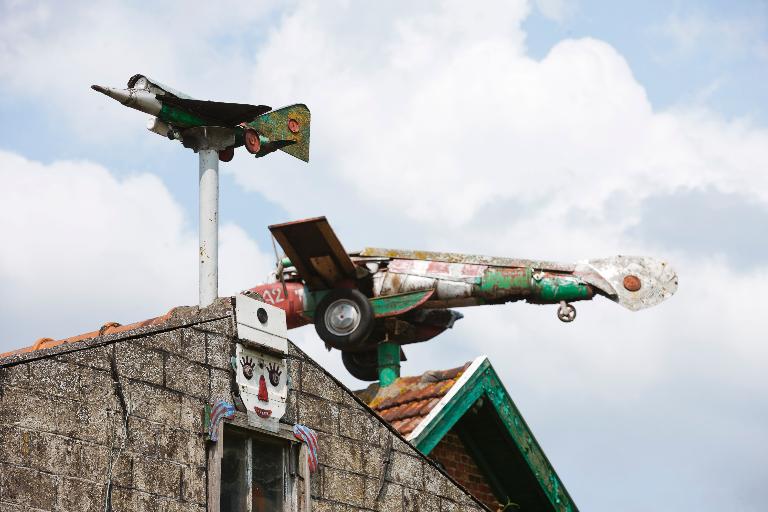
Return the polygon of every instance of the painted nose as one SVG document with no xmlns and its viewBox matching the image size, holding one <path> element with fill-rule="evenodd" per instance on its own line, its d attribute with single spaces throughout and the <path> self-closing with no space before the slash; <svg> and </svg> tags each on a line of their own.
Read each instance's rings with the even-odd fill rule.
<svg viewBox="0 0 768 512">
<path fill-rule="evenodd" d="M 269 400 L 265 377 L 261 374 L 259 381 L 258 399 L 263 402 L 269 402 Z"/>
</svg>

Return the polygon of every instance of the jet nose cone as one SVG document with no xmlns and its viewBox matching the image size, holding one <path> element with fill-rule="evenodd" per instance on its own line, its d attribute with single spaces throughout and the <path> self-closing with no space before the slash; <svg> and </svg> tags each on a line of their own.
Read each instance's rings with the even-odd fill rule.
<svg viewBox="0 0 768 512">
<path fill-rule="evenodd" d="M 144 90 L 130 89 L 120 89 L 108 87 L 104 87 L 97 85 L 92 85 L 91 88 L 96 91 L 102 93 L 128 107 L 153 115 L 157 115 L 160 111 L 162 106 L 154 94 Z"/>
<path fill-rule="evenodd" d="M 96 91 L 106 95 L 124 104 L 128 102 L 131 96 L 128 90 L 119 89 L 107 87 L 103 87 L 98 85 L 92 85 L 91 88 Z"/>
</svg>

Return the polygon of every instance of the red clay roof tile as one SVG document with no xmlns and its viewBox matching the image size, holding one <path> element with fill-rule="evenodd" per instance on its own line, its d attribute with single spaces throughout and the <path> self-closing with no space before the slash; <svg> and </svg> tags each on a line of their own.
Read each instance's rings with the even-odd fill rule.
<svg viewBox="0 0 768 512">
<path fill-rule="evenodd" d="M 399 431 L 402 435 L 406 435 L 413 431 L 436 406 L 455 384 L 471 363 L 467 363 L 463 366 L 447 370 L 433 370 L 417 376 L 399 377 L 391 385 L 380 389 L 376 383 L 356 393 L 368 402 L 369 406 Z"/>
<path fill-rule="evenodd" d="M 0 359 L 13 355 L 45 349 L 51 348 L 66 343 L 71 343 L 104 335 L 117 333 L 166 322 L 178 308 L 174 307 L 164 315 L 126 325 L 122 325 L 116 322 L 108 322 L 103 325 L 97 330 L 58 340 L 50 338 L 39 338 L 33 345 L 4 353 L 0 354 Z"/>
</svg>

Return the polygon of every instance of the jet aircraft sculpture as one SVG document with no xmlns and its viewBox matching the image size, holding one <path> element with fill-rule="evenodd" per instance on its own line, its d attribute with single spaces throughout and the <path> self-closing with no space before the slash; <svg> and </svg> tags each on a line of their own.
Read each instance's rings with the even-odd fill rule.
<svg viewBox="0 0 768 512">
<path fill-rule="evenodd" d="M 92 85 L 93 89 L 106 95 L 125 105 L 153 116 L 147 126 L 149 130 L 174 140 L 178 140 L 186 147 L 194 147 L 196 137 L 186 131 L 192 128 L 214 126 L 230 129 L 235 140 L 232 144 L 219 152 L 219 159 L 225 162 L 232 160 L 235 148 L 242 146 L 259 158 L 279 149 L 303 161 L 309 161 L 310 113 L 305 104 L 297 104 L 273 110 L 269 106 L 198 100 L 138 73 L 130 78 L 126 90 Z"/>
<path fill-rule="evenodd" d="M 558 304 L 557 317 L 564 322 L 572 322 L 577 314 L 572 302 L 591 299 L 601 295 L 633 311 L 653 306 L 674 294 L 677 288 L 677 275 L 667 263 L 649 257 L 619 256 L 570 264 L 458 254 L 367 248 L 359 252 L 347 254 L 324 216 L 268 227 L 288 257 L 278 262 L 275 282 L 255 286 L 250 291 L 258 293 L 265 301 L 285 310 L 289 329 L 313 322 L 317 333 L 327 346 L 340 350 L 345 367 L 354 376 L 362 380 L 377 380 L 377 343 L 386 342 L 402 345 L 429 340 L 452 326 L 463 315 L 449 308 L 502 303 L 522 300 L 535 304 Z"/>
<path fill-rule="evenodd" d="M 235 147 L 243 146 L 258 158 L 279 150 L 306 162 L 309 158 L 310 126 L 310 111 L 303 103 L 272 110 L 269 106 L 198 100 L 190 97 L 141 74 L 136 74 L 129 79 L 125 90 L 94 85 L 90 87 L 118 101 L 123 105 L 153 115 L 147 126 L 149 130 L 174 140 L 179 140 L 184 147 L 192 149 L 199 156 L 199 306 L 205 307 L 213 303 L 218 295 L 218 250 L 219 160 L 226 162 L 233 160 Z"/>
</svg>

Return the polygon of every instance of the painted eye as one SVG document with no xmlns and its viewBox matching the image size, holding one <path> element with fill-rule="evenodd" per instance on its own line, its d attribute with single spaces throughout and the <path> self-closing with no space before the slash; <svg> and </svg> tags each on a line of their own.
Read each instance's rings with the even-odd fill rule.
<svg viewBox="0 0 768 512">
<path fill-rule="evenodd" d="M 274 387 L 278 386 L 280 381 L 280 377 L 282 372 L 277 365 L 273 363 L 268 366 L 267 369 L 269 377 L 270 382 Z"/>
</svg>

